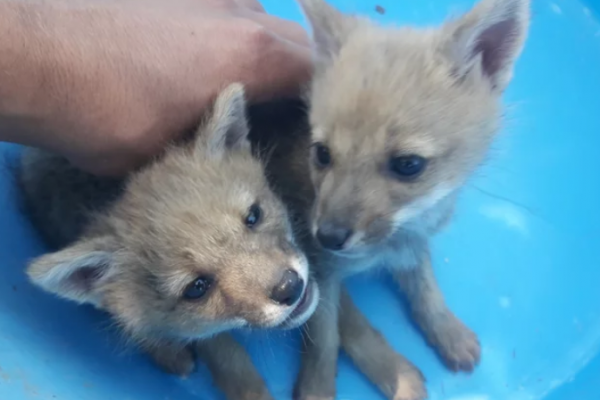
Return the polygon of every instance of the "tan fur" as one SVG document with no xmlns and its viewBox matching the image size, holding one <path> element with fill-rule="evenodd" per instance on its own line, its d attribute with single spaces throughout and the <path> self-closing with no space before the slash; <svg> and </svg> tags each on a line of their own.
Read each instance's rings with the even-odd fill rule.
<svg viewBox="0 0 600 400">
<path fill-rule="evenodd" d="M 451 369 L 471 371 L 480 360 L 480 347 L 476 335 L 461 323 L 446 306 L 434 278 L 429 261 L 428 238 L 449 222 L 459 190 L 482 161 L 500 125 L 501 108 L 500 97 L 512 75 L 513 67 L 525 41 L 529 17 L 529 0 L 483 0 L 464 16 L 441 27 L 427 29 L 382 27 L 364 18 L 342 14 L 322 0 L 299 0 L 312 26 L 316 66 L 309 96 L 312 144 L 300 139 L 298 146 L 282 145 L 281 149 L 304 155 L 281 155 L 273 161 L 273 178 L 282 188 L 288 203 L 313 237 L 304 241 L 320 278 L 325 300 L 306 326 L 313 342 L 307 345 L 295 391 L 297 400 L 333 399 L 337 347 L 340 342 L 360 369 L 391 399 L 417 400 L 426 397 L 424 383 L 416 368 L 391 350 L 385 341 L 346 300 L 341 303 L 340 335 L 331 333 L 336 324 L 337 282 L 345 276 L 383 265 L 391 270 L 408 296 L 414 316 L 427 337 Z M 427 162 L 422 173 L 408 179 L 393 172 L 390 166 L 395 157 L 418 155 Z M 348 234 L 339 249 L 320 251 L 315 240 L 327 225 Z M 319 165 L 319 146 L 328 150 L 331 162 Z M 291 176 L 296 188 L 303 182 L 305 186 L 301 191 L 285 183 Z M 309 168 L 312 182 L 306 182 Z"/>
<path fill-rule="evenodd" d="M 409 303 L 415 320 L 425 335 L 429 343 L 436 348 L 451 369 L 469 371 L 478 363 L 480 355 L 479 343 L 476 335 L 467 328 L 447 307 L 434 277 L 429 257 L 425 254 L 422 259 L 422 263 L 418 268 L 408 269 L 392 269 L 392 272 L 406 296 Z"/>
<path fill-rule="evenodd" d="M 406 359 L 395 351 L 378 331 L 373 328 L 361 312 L 357 309 L 347 292 L 342 291 L 340 302 L 339 327 L 342 347 L 354 362 L 360 367 L 367 377 L 376 384 L 386 397 L 395 400 L 408 400 L 425 398 L 426 392 L 422 383 L 424 379 L 420 372 Z"/>
<path fill-rule="evenodd" d="M 285 208 L 269 188 L 260 162 L 251 155 L 242 86 L 235 84 L 226 89 L 217 100 L 211 118 L 202 125 L 191 143 L 172 147 L 157 161 L 129 178 L 120 197 L 92 218 L 79 239 L 61 250 L 35 259 L 28 268 L 28 273 L 34 283 L 48 291 L 77 302 L 92 304 L 109 312 L 126 333 L 143 347 L 165 370 L 182 375 L 188 375 L 194 367 L 193 353 L 197 350 L 211 368 L 215 380 L 232 400 L 247 399 L 267 400 L 271 398 L 258 373 L 254 370 L 247 354 L 224 332 L 234 328 L 289 328 L 303 323 L 316 307 L 318 288 L 309 278 L 306 258 L 296 245 Z M 287 270 L 295 270 L 303 282 L 303 296 L 312 296 L 300 307 L 302 298 L 289 305 L 274 302 L 271 296 Z M 30 197 L 40 193 L 41 179 L 32 179 L 41 172 L 32 168 L 41 167 L 25 157 L 23 186 Z M 207 277 L 212 283 L 205 296 L 197 300 L 183 299 L 186 288 L 199 277 Z M 250 229 L 244 221 L 252 204 L 259 204 L 262 210 L 261 221 Z M 31 200 L 43 203 L 47 196 Z M 38 210 L 48 205 L 38 203 Z"/>
<path fill-rule="evenodd" d="M 221 335 L 215 338 L 204 341 L 197 342 L 196 349 L 198 353 L 206 362 L 213 374 L 213 378 L 218 387 L 222 389 L 228 399 L 243 400 L 257 400 L 270 399 L 271 397 L 259 374 L 254 368 L 251 359 L 243 347 L 230 336 Z"/>
<path fill-rule="evenodd" d="M 309 320 L 305 327 L 305 333 L 304 348 L 302 353 L 300 373 L 298 381 L 303 383 L 294 387 L 294 398 L 314 400 L 318 399 L 335 397 L 335 378 L 337 374 L 337 359 L 340 343 L 340 338 L 338 330 L 338 301 L 340 294 L 340 284 L 338 280 L 332 279 L 326 280 L 320 279 L 320 286 L 322 295 L 316 312 Z"/>
</svg>

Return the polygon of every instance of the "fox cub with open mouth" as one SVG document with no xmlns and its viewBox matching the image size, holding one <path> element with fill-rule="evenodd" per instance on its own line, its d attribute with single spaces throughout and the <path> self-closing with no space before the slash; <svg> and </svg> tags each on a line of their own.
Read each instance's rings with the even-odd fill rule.
<svg viewBox="0 0 600 400">
<path fill-rule="evenodd" d="M 414 318 L 429 342 L 452 370 L 471 371 L 480 361 L 480 346 L 477 336 L 448 309 L 434 277 L 430 260 L 428 238 L 442 228 L 451 218 L 457 194 L 485 157 L 502 121 L 501 95 L 511 80 L 515 61 L 522 51 L 529 25 L 530 0 L 483 0 L 465 15 L 438 28 L 382 27 L 364 18 L 343 14 L 322 0 L 299 0 L 312 28 L 315 60 L 315 69 L 308 96 L 310 134 L 299 132 L 285 139 L 275 138 L 262 146 L 276 148 L 270 161 L 271 179 L 296 217 L 304 222 L 309 253 L 319 254 L 320 261 L 315 264 L 323 300 L 307 324 L 309 337 L 294 395 L 299 400 L 332 399 L 335 395 L 335 378 L 338 347 L 342 346 L 358 366 L 392 400 L 412 400 L 427 397 L 421 375 L 410 363 L 392 351 L 385 353 L 371 350 L 368 340 L 384 341 L 375 335 L 365 336 L 356 319 L 347 318 L 346 312 L 354 305 L 338 284 L 343 277 L 383 265 L 389 269 L 408 300 Z"/>
<path fill-rule="evenodd" d="M 161 158 L 122 181 L 95 177 L 76 169 L 61 157 L 34 149 L 26 149 L 22 160 L 20 178 L 26 210 L 37 228 L 57 250 L 32 261 L 27 272 L 34 283 L 47 291 L 76 302 L 91 304 L 108 312 L 132 340 L 148 352 L 160 366 L 172 373 L 187 375 L 194 367 L 194 352 L 206 361 L 217 384 L 231 400 L 268 400 L 272 398 L 243 348 L 224 332 L 236 328 L 292 328 L 303 324 L 317 307 L 319 291 L 309 274 L 307 259 L 297 246 L 285 207 L 268 186 L 260 160 L 252 156 L 243 87 L 234 83 L 217 98 L 211 117 L 201 125 L 193 139 L 171 147 Z"/>
</svg>

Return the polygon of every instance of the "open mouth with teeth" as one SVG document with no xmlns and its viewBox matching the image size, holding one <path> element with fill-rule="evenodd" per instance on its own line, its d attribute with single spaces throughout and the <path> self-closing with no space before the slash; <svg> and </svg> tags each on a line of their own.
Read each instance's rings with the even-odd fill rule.
<svg viewBox="0 0 600 400">
<path fill-rule="evenodd" d="M 305 323 L 312 315 L 316 308 L 318 302 L 319 292 L 317 284 L 312 280 L 309 281 L 302 296 L 296 304 L 294 310 L 282 324 L 282 328 L 287 329 L 293 329 Z"/>
</svg>

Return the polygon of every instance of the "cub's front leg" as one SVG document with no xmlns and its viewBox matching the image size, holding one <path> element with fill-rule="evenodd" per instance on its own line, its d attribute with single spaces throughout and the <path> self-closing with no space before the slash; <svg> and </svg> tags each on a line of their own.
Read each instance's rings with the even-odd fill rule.
<svg viewBox="0 0 600 400">
<path fill-rule="evenodd" d="M 340 284 L 339 280 L 333 278 L 325 282 L 320 282 L 321 296 L 317 309 L 313 315 L 307 322 L 303 328 L 303 350 L 300 371 L 294 390 L 294 400 L 334 400 L 336 392 L 336 386 L 337 362 L 340 343 L 338 329 L 338 311 Z"/>
<path fill-rule="evenodd" d="M 212 375 L 214 382 L 223 392 L 228 400 L 273 400 L 261 376 L 255 368 L 253 363 L 243 346 L 236 341 L 229 333 L 222 333 L 212 338 L 199 341 L 196 344 L 196 350 L 199 356 L 207 365 Z"/>
<path fill-rule="evenodd" d="M 406 294 L 414 319 L 424 333 L 428 341 L 437 351 L 448 367 L 454 371 L 464 371 L 471 372 L 480 361 L 480 344 L 476 335 L 455 316 L 447 306 L 435 278 L 431 263 L 427 242 L 425 240 L 412 251 L 417 255 L 417 265 L 397 265 L 392 272 L 402 290 Z M 407 259 L 410 257 L 404 257 L 400 254 L 400 259 Z"/>
<path fill-rule="evenodd" d="M 195 358 L 191 348 L 180 343 L 160 342 L 156 344 L 143 346 L 143 348 L 152 358 L 157 365 L 165 372 L 182 377 L 186 377 L 193 372 L 195 365 Z"/>
<path fill-rule="evenodd" d="M 346 290 L 342 289 L 340 307 L 339 324 L 340 328 L 341 345 L 357 367 L 382 391 L 389 400 L 422 400 L 428 397 L 423 376 L 420 371 L 405 358 L 394 350 L 384 337 L 371 324 L 355 305 Z"/>
</svg>

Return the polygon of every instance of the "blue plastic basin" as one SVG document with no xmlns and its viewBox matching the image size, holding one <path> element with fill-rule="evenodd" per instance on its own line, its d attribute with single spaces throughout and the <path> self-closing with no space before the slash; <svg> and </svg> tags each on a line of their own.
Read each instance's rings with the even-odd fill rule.
<svg viewBox="0 0 600 400">
<path fill-rule="evenodd" d="M 600 400 L 600 144 L 600 0 L 533 0 L 534 13 L 529 39 L 506 97 L 508 121 L 486 164 L 464 191 L 454 223 L 433 241 L 435 268 L 450 307 L 481 337 L 483 348 L 482 363 L 472 376 L 452 374 L 445 369 L 411 323 L 393 286 L 382 274 L 350 280 L 350 290 L 360 307 L 398 350 L 414 362 L 427 376 L 430 400 Z M 31 286 L 24 277 L 25 262 L 45 249 L 26 219 L 19 213 L 14 183 L 7 167 L 0 170 L 0 400 L 165 400 L 220 399 L 204 366 L 185 381 L 162 373 L 144 356 L 124 345 L 103 314 L 54 298 Z M 289 399 L 299 360 L 299 337 L 296 333 L 242 335 L 276 399 Z M 332 2 L 344 10 L 362 12 L 387 23 L 438 24 L 449 14 L 467 10 L 472 0 L 340 0 Z M 374 400 L 383 398 L 343 355 L 338 376 L 339 400 Z M 302 22 L 301 15 L 293 0 L 263 0 L 269 12 Z M 2 162 L 14 158 L 18 147 L 1 144 Z M 385 9 L 383 16 L 375 11 L 377 4 Z"/>
</svg>

